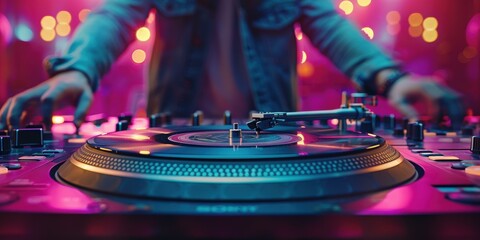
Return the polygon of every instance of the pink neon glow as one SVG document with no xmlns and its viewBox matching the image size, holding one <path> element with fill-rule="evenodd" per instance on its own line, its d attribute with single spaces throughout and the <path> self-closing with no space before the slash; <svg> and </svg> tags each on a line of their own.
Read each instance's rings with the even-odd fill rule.
<svg viewBox="0 0 480 240">
<path fill-rule="evenodd" d="M 475 15 L 474 15 L 469 22 L 466 29 L 466 39 L 470 47 L 479 48 L 480 46 L 480 13 L 479 13 Z"/>
<path fill-rule="evenodd" d="M 1 41 L 5 44 L 9 43 L 12 38 L 12 30 L 10 22 L 8 20 L 5 15 L 1 14 L 0 15 L 0 37 Z"/>
</svg>

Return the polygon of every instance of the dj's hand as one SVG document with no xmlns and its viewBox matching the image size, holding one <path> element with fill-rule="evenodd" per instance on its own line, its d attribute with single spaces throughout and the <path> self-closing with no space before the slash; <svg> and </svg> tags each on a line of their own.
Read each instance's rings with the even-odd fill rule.
<svg viewBox="0 0 480 240">
<path fill-rule="evenodd" d="M 433 77 L 418 77 L 410 75 L 406 75 L 397 81 L 392 87 L 389 93 L 388 98 L 390 104 L 411 120 L 418 120 L 418 112 L 412 105 L 416 103 L 421 103 L 422 106 L 426 106 L 427 113 L 431 116 L 434 121 L 434 124 L 439 124 L 445 114 L 450 118 L 452 128 L 458 130 L 461 126 L 466 113 L 466 109 L 463 102 L 461 95 L 450 89 L 437 83 Z"/>
<path fill-rule="evenodd" d="M 16 95 L 8 99 L 0 110 L 0 129 L 13 128 L 17 128 L 34 114 L 35 110 L 41 110 L 42 118 L 48 131 L 51 127 L 51 121 L 54 109 L 68 105 L 75 106 L 76 110 L 74 116 L 74 123 L 78 128 L 83 121 L 90 106 L 93 100 L 93 94 L 87 78 L 81 72 L 75 71 L 61 73 L 34 87 Z"/>
</svg>

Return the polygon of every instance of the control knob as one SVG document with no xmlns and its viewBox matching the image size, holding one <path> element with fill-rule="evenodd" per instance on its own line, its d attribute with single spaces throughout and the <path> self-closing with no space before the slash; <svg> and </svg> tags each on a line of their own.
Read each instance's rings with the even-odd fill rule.
<svg viewBox="0 0 480 240">
<path fill-rule="evenodd" d="M 360 131 L 363 133 L 372 133 L 374 132 L 373 125 L 372 121 L 370 120 L 365 120 L 360 123 Z"/>
<path fill-rule="evenodd" d="M 423 141 L 424 139 L 424 127 L 423 123 L 418 122 L 414 122 L 408 124 L 406 136 L 407 140 L 418 141 Z"/>
<path fill-rule="evenodd" d="M 232 119 L 231 112 L 227 110 L 227 111 L 224 112 L 224 125 L 231 125 L 232 123 Z"/>
<path fill-rule="evenodd" d="M 199 111 L 195 111 L 192 115 L 192 126 L 198 126 L 202 124 L 203 118 L 203 112 L 198 110 Z"/>
<path fill-rule="evenodd" d="M 114 131 L 123 131 L 128 129 L 129 123 L 127 120 L 122 120 L 116 123 L 116 130 Z"/>
<path fill-rule="evenodd" d="M 130 114 L 123 113 L 119 116 L 118 117 L 118 122 L 125 121 L 126 121 L 128 125 L 131 125 L 132 123 L 132 115 Z"/>
<path fill-rule="evenodd" d="M 395 115 L 391 114 L 387 116 L 384 116 L 383 119 L 384 129 L 391 130 L 395 129 L 396 122 Z"/>
<path fill-rule="evenodd" d="M 480 154 L 480 136 L 472 136 L 471 140 L 470 151 L 475 154 Z"/>
<path fill-rule="evenodd" d="M 42 128 L 22 128 L 20 129 L 14 129 L 12 132 L 11 139 L 12 143 L 12 147 L 18 148 L 26 146 L 43 146 L 44 142 L 43 132 L 44 132 Z"/>
<path fill-rule="evenodd" d="M 10 136 L 0 136 L 0 155 L 7 154 L 9 154 L 11 151 L 11 143 Z"/>
<path fill-rule="evenodd" d="M 149 120 L 149 126 L 150 128 L 155 127 L 161 127 L 164 119 L 163 114 L 159 113 L 155 114 L 150 115 Z"/>
</svg>

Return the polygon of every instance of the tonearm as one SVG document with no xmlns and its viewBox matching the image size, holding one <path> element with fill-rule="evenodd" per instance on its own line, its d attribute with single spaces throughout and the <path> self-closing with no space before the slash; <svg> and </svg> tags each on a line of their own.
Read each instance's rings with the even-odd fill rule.
<svg viewBox="0 0 480 240">
<path fill-rule="evenodd" d="M 271 128 L 280 123 L 298 121 L 324 120 L 325 119 L 339 119 L 339 130 L 342 132 L 346 131 L 347 127 L 346 119 L 359 120 L 364 119 L 372 115 L 371 111 L 365 107 L 365 101 L 369 101 L 370 105 L 375 105 L 376 101 L 375 97 L 365 95 L 356 93 L 352 94 L 353 103 L 350 103 L 347 95 L 344 91 L 342 94 L 342 103 L 340 108 L 331 110 L 306 111 L 292 112 L 266 112 L 252 113 L 251 120 L 247 122 L 247 126 L 251 129 L 255 130 L 258 133 L 263 130 Z M 359 100 L 362 102 L 357 102 Z"/>
</svg>

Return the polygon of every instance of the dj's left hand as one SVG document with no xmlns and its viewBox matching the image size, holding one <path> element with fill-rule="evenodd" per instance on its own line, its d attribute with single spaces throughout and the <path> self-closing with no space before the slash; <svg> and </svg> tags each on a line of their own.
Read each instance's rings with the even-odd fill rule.
<svg viewBox="0 0 480 240">
<path fill-rule="evenodd" d="M 431 116 L 434 124 L 439 124 L 442 120 L 444 115 L 447 115 L 450 119 L 452 128 L 456 130 L 461 128 L 466 113 L 466 109 L 461 95 L 453 90 L 436 82 L 434 77 L 427 77 L 411 75 L 406 75 L 397 81 L 392 87 L 388 96 L 389 103 L 405 116 L 411 120 L 418 120 L 419 116 L 418 112 L 413 105 L 417 103 L 421 103 L 421 105 L 426 107 L 426 112 Z"/>
</svg>

